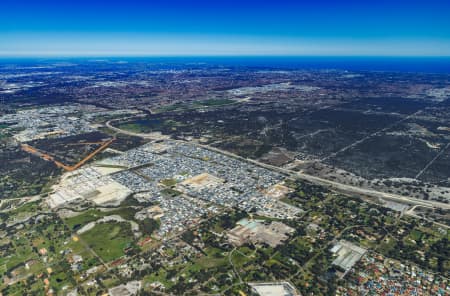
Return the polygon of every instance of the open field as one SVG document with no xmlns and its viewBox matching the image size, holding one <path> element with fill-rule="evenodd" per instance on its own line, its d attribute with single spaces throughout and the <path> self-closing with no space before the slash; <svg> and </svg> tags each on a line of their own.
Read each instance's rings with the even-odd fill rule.
<svg viewBox="0 0 450 296">
<path fill-rule="evenodd" d="M 104 223 L 100 223 L 96 225 L 90 230 L 80 235 L 83 240 L 106 262 L 108 262 L 119 258 L 125 254 L 124 249 L 132 245 L 133 239 L 130 227 L 127 223 L 113 223 L 108 222 Z"/>
</svg>

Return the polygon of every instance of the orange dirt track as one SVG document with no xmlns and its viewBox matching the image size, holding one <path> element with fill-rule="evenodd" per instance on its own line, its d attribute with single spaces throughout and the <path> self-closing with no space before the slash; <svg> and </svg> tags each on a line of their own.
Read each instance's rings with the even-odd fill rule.
<svg viewBox="0 0 450 296">
<path fill-rule="evenodd" d="M 96 144 L 104 143 L 102 145 L 76 164 L 72 166 L 68 166 L 56 160 L 50 155 L 31 146 L 26 144 L 22 144 L 21 146 L 22 150 L 37 156 L 45 160 L 54 162 L 56 166 L 64 169 L 68 171 L 73 171 L 79 168 L 92 158 L 97 154 L 102 151 L 110 145 L 115 139 L 114 137 L 113 139 L 109 140 L 110 141 L 95 143 Z M 82 144 L 87 144 L 85 143 L 79 143 Z"/>
</svg>

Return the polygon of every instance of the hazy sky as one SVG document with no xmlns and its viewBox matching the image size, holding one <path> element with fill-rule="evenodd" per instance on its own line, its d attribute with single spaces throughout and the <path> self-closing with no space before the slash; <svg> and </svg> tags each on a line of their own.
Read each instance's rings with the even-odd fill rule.
<svg viewBox="0 0 450 296">
<path fill-rule="evenodd" d="M 450 1 L 441 0 L 411 1 L 382 0 L 366 1 L 334 0 L 289 1 L 281 0 L 271 1 L 219 0 L 199 1 L 193 0 L 179 1 L 169 0 L 127 1 L 70 0 L 65 1 L 35 0 L 0 0 L 0 56 L 35 56 L 56 55 L 61 56 L 106 55 L 110 56 L 125 55 L 329 55 L 450 56 Z"/>
</svg>

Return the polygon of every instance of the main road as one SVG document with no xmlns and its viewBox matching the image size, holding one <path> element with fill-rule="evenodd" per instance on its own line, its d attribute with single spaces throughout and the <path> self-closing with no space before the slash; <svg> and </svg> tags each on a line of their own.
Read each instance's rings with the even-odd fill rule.
<svg viewBox="0 0 450 296">
<path fill-rule="evenodd" d="M 364 188 L 354 186 L 340 183 L 312 175 L 274 166 L 251 159 L 242 157 L 227 151 L 206 145 L 204 145 L 194 142 L 188 142 L 194 145 L 244 161 L 266 168 L 270 170 L 279 172 L 294 178 L 298 178 L 315 184 L 323 186 L 342 193 L 366 196 L 371 198 L 389 200 L 412 205 L 440 208 L 446 210 L 450 209 L 450 204 L 428 200 L 423 200 L 415 198 Z M 149 139 L 159 140 L 164 137 L 155 137 L 155 134 L 148 134 L 136 133 L 120 129 L 111 125 L 111 121 L 107 121 L 106 126 L 116 132 Z M 173 140 L 175 141 L 184 142 L 180 140 Z"/>
</svg>

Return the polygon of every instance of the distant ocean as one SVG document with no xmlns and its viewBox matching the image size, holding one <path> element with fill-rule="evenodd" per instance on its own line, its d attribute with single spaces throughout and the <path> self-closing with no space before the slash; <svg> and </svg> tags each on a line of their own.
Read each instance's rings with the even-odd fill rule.
<svg viewBox="0 0 450 296">
<path fill-rule="evenodd" d="M 415 72 L 438 73 L 450 73 L 450 57 L 202 57 L 192 57 L 188 58 L 177 58 L 174 60 L 194 61 L 233 66 L 263 67 L 281 69 L 330 69 L 356 71 L 375 71 L 398 72 Z"/>
<path fill-rule="evenodd" d="M 65 62 L 83 62 L 81 61 L 101 62 L 106 60 L 112 62 L 123 61 L 156 63 L 161 64 L 166 63 L 179 65 L 188 63 L 195 67 L 195 64 L 209 64 L 214 66 L 237 67 L 245 66 L 257 68 L 289 70 L 302 69 L 309 70 L 313 69 L 322 70 L 328 69 L 332 70 L 367 71 L 404 72 L 439 73 L 446 73 L 450 74 L 450 57 L 275 57 L 271 56 L 265 57 L 256 56 L 210 57 L 212 56 L 204 57 L 118 57 L 64 58 L 0 58 L 0 64 L 13 62 L 17 64 L 38 62 L 38 63 Z"/>
<path fill-rule="evenodd" d="M 113 60 L 146 61 L 148 62 L 171 63 L 205 63 L 213 65 L 219 65 L 231 67 L 236 66 L 243 66 L 259 68 L 283 69 L 287 70 L 304 69 L 308 70 L 315 69 L 327 69 L 357 71 L 375 71 L 398 72 L 446 73 L 450 74 L 450 57 L 275 57 L 245 56 L 239 57 L 235 56 L 231 57 L 211 57 L 155 57 L 141 58 L 137 57 L 129 58 L 109 58 Z"/>
</svg>

